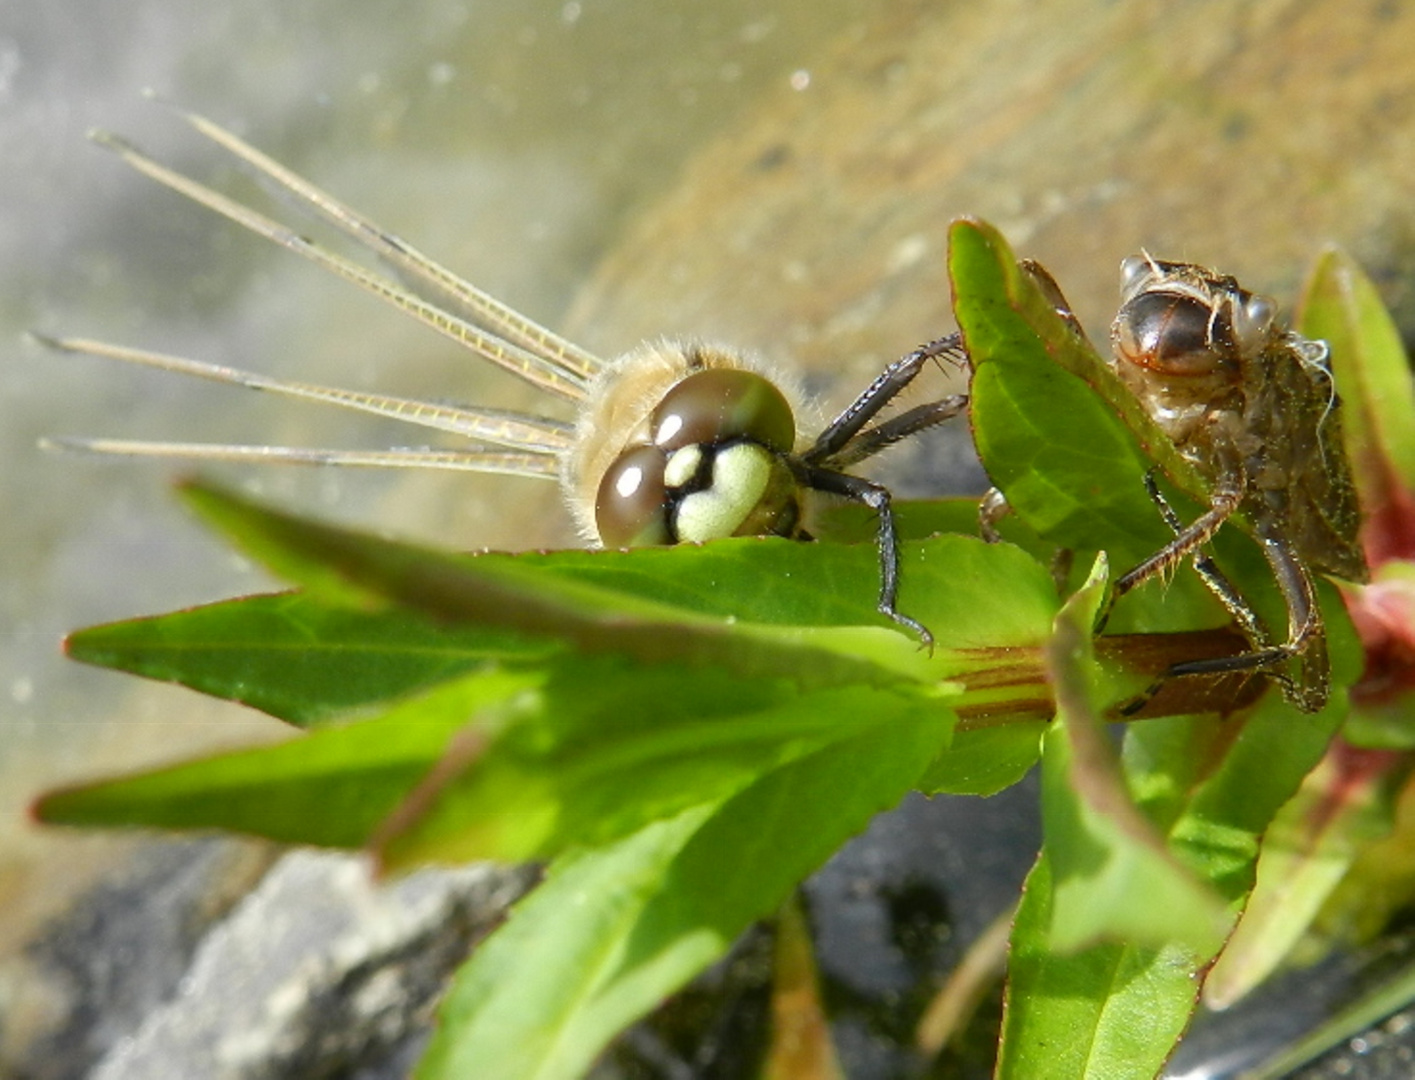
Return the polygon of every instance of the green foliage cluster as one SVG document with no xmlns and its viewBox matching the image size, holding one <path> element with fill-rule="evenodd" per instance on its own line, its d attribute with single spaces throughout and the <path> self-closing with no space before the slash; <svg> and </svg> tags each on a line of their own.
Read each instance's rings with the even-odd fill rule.
<svg viewBox="0 0 1415 1080">
<path fill-rule="evenodd" d="M 547 877 L 457 974 L 419 1077 L 578 1077 L 617 1033 L 715 961 L 752 921 L 772 915 L 835 849 L 911 790 L 988 796 L 1041 763 L 1045 843 L 1014 918 L 999 1077 L 1153 1077 L 1171 1053 L 1250 896 L 1270 825 L 1321 761 L 1345 717 L 1362 656 L 1335 590 L 1323 587 L 1335 689 L 1322 713 L 1303 716 L 1273 692 L 1235 715 L 1170 715 L 1129 725 L 1118 748 L 1105 727 L 1113 706 L 1137 693 L 1205 631 L 1222 635 L 1228 616 L 1188 573 L 1146 586 L 1120 605 L 1104 639 L 1090 633 L 1112 569 L 1126 569 L 1170 539 L 1143 485 L 1157 465 L 1182 514 L 1206 504 L 1204 484 L 1120 387 L 1105 361 L 1062 321 L 991 227 L 960 220 L 950 234 L 956 317 L 974 358 L 973 425 L 983 463 L 1016 512 L 996 545 L 956 531 L 924 536 L 938 519 L 972 517 L 973 507 L 905 508 L 901 607 L 933 630 L 937 647 L 925 653 L 873 611 L 878 569 L 872 545 L 745 539 L 667 549 L 460 557 L 318 525 L 197 484 L 183 493 L 202 518 L 298 589 L 82 631 L 68 643 L 73 656 L 248 704 L 305 730 L 290 741 L 50 793 L 36 807 L 44 822 L 226 829 L 297 843 L 370 851 L 386 870 L 461 859 L 545 860 Z M 1371 340 L 1379 316 L 1346 307 L 1334 284 L 1355 272 L 1335 256 L 1319 272 L 1307 315 L 1349 355 Z M 1217 557 L 1258 608 L 1282 626 L 1283 611 L 1260 554 L 1240 523 L 1219 536 Z M 1058 590 L 1051 559 L 1059 548 L 1076 552 L 1074 588 Z"/>
</svg>

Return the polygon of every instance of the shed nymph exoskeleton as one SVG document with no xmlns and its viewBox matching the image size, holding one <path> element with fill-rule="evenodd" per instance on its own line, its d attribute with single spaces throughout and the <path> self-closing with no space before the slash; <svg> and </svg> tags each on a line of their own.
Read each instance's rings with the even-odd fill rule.
<svg viewBox="0 0 1415 1080">
<path fill-rule="evenodd" d="M 1258 670 L 1278 681 L 1290 703 L 1305 712 L 1319 711 L 1329 696 L 1329 670 L 1323 621 L 1312 575 L 1313 569 L 1350 581 L 1363 581 L 1368 573 L 1357 538 L 1361 515 L 1340 431 L 1340 408 L 1324 342 L 1308 340 L 1280 325 L 1273 301 L 1246 291 L 1233 279 L 1195 265 L 1136 256 L 1122 264 L 1122 303 L 1112 328 L 1113 368 L 1153 419 L 1211 484 L 1210 507 L 1190 524 L 1183 524 L 1149 476 L 1146 486 L 1175 539 L 1115 581 L 1113 600 L 1190 556 L 1206 585 L 1219 598 L 1250 642 L 1250 651 L 1235 656 L 1175 664 L 1164 677 Z M 1233 512 L 1244 511 L 1287 605 L 1287 640 L 1278 642 L 1234 586 L 1202 550 Z M 1296 672 L 1283 670 L 1295 659 Z"/>
<path fill-rule="evenodd" d="M 456 469 L 557 479 L 585 540 L 614 547 L 761 535 L 809 539 L 808 501 L 813 491 L 863 503 L 878 513 L 879 611 L 930 644 L 929 631 L 896 608 L 900 554 L 888 489 L 846 470 L 897 441 L 947 420 L 966 408 L 965 394 L 923 403 L 869 426 L 931 360 L 966 361 L 958 334 L 940 338 L 896 360 L 814 440 L 797 432 L 800 398 L 739 353 L 703 345 L 662 340 L 607 362 L 517 313 L 201 115 L 181 113 L 190 124 L 308 212 L 377 256 L 397 273 L 398 282 L 328 250 L 251 208 L 158 163 L 129 144 L 105 132 L 92 135 L 140 173 L 361 287 L 566 405 L 567 419 L 407 399 L 276 379 L 243 370 L 80 338 L 35 337 L 55 349 L 110 358 L 308 400 L 321 401 L 467 437 L 473 444 L 463 449 L 336 450 L 82 438 L 47 439 L 49 445 L 98 453 L 262 462 Z"/>
</svg>

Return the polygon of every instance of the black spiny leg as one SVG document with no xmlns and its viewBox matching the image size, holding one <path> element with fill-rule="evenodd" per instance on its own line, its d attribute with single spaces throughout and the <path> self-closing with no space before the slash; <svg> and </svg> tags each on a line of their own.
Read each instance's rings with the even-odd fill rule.
<svg viewBox="0 0 1415 1080">
<path fill-rule="evenodd" d="M 914 380 L 927 362 L 948 355 L 960 360 L 965 356 L 961 336 L 955 333 L 928 343 L 892 363 L 833 421 L 823 430 L 812 447 L 801 456 L 805 466 L 833 469 L 862 460 L 901 438 L 956 414 L 966 403 L 966 399 L 942 415 L 937 403 L 913 409 L 880 426 L 876 431 L 893 430 L 894 434 L 875 439 L 873 432 L 867 433 L 864 440 L 871 447 L 862 453 L 856 452 L 849 445 L 871 419 Z M 955 397 L 943 401 L 956 402 Z"/>
<path fill-rule="evenodd" d="M 869 458 L 907 437 L 933 427 L 959 414 L 967 408 L 970 398 L 966 395 L 954 395 L 916 406 L 859 434 L 828 459 L 832 468 L 843 469 Z"/>
<path fill-rule="evenodd" d="M 880 562 L 881 584 L 877 609 L 892 620 L 916 634 L 924 647 L 933 650 L 933 635 L 919 622 L 896 609 L 900 562 L 899 545 L 889 490 L 883 486 L 859 477 L 826 469 L 805 466 L 800 473 L 802 482 L 809 488 L 840 496 L 862 504 L 874 510 L 878 517 L 877 544 Z"/>
<path fill-rule="evenodd" d="M 967 405 L 967 395 L 957 395 L 914 407 L 865 432 L 865 426 L 916 378 L 927 362 L 948 356 L 961 363 L 967 363 L 961 335 L 955 333 L 928 343 L 892 363 L 820 434 L 813 446 L 793 462 L 798 477 L 806 487 L 861 503 L 875 511 L 878 518 L 877 542 L 881 573 L 881 585 L 877 610 L 917 635 L 924 646 L 932 650 L 933 636 L 922 624 L 896 609 L 900 564 L 899 544 L 889 491 L 884 486 L 840 471 L 883 450 L 891 444 L 959 414 Z"/>
</svg>

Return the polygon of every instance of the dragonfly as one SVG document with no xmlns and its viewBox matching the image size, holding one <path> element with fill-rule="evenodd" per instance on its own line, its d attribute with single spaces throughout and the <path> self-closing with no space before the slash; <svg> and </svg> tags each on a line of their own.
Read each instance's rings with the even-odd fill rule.
<svg viewBox="0 0 1415 1080">
<path fill-rule="evenodd" d="M 1316 571 L 1350 581 L 1365 581 L 1369 573 L 1357 538 L 1361 513 L 1341 435 L 1339 407 L 1326 342 L 1309 340 L 1282 325 L 1272 299 L 1244 290 L 1234 278 L 1191 263 L 1160 261 L 1142 253 L 1122 263 L 1121 305 L 1112 325 L 1113 368 L 1144 409 L 1211 485 L 1208 509 L 1186 524 L 1161 493 L 1152 473 L 1145 479 L 1148 493 L 1174 536 L 1171 541 L 1116 580 L 1110 603 L 1188 559 L 1249 642 L 1248 652 L 1174 664 L 1160 678 L 1253 671 L 1276 679 L 1289 703 L 1305 713 L 1320 711 L 1331 691 L 1324 625 L 1313 576 Z M 1247 518 L 1286 604 L 1288 626 L 1285 640 L 1278 640 L 1204 549 L 1225 522 L 1240 510 Z M 1134 713 L 1149 699 L 1144 695 L 1121 711 Z"/>
<path fill-rule="evenodd" d="M 601 358 L 509 307 L 211 120 L 179 108 L 176 115 L 297 206 L 391 269 L 393 276 L 337 253 L 245 204 L 154 160 L 129 142 L 104 131 L 89 135 L 141 174 L 378 297 L 466 350 L 538 389 L 567 416 L 550 416 L 405 398 L 281 379 L 246 370 L 78 337 L 33 336 L 55 350 L 101 357 L 386 417 L 466 438 L 469 444 L 457 449 L 399 448 L 372 451 L 66 437 L 44 439 L 45 447 L 115 455 L 272 463 L 448 469 L 556 480 L 581 534 L 590 544 L 621 547 L 768 535 L 809 540 L 811 502 L 818 494 L 861 503 L 876 512 L 880 575 L 877 610 L 930 647 L 930 631 L 897 607 L 900 572 L 899 543 L 889 488 L 852 472 L 857 464 L 966 410 L 967 394 L 947 395 L 880 418 L 880 413 L 932 362 L 966 366 L 966 353 L 956 332 L 928 342 L 892 363 L 813 439 L 797 432 L 801 395 L 742 352 L 694 342 L 656 341 L 612 359 Z"/>
</svg>

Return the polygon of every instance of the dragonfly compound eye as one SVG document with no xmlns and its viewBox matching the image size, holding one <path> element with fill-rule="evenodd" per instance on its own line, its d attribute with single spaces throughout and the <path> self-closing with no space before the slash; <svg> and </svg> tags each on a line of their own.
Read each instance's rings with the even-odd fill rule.
<svg viewBox="0 0 1415 1080">
<path fill-rule="evenodd" d="M 664 475 L 668 459 L 658 447 L 640 444 L 623 452 L 605 473 L 599 486 L 595 504 L 596 525 L 602 542 L 609 547 L 643 546 L 672 543 L 675 539 L 670 531 L 667 505 L 668 499 Z"/>
<path fill-rule="evenodd" d="M 1196 297 L 1162 291 L 1141 293 L 1125 303 L 1116 318 L 1113 330 L 1114 345 L 1119 356 L 1130 363 L 1158 374 L 1179 377 L 1209 376 L 1222 373 L 1236 365 L 1232 326 L 1223 312 Z"/>
<path fill-rule="evenodd" d="M 785 461 L 796 436 L 791 409 L 782 393 L 762 375 L 739 369 L 709 369 L 689 375 L 671 388 L 649 418 L 650 444 L 633 446 L 620 455 L 601 482 L 596 503 L 596 521 L 602 542 L 613 547 L 709 540 L 736 535 L 794 535 L 800 518 L 801 486 Z"/>
<path fill-rule="evenodd" d="M 651 415 L 649 431 L 655 444 L 669 452 L 694 444 L 710 447 L 745 437 L 776 453 L 790 453 L 795 441 L 795 424 L 790 406 L 781 391 L 762 375 L 743 369 L 715 368 L 697 372 L 684 378 L 669 390 Z"/>
</svg>

